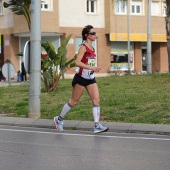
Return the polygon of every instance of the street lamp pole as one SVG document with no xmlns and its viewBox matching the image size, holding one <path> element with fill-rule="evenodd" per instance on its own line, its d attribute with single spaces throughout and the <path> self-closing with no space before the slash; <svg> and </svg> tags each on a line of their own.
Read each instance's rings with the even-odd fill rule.
<svg viewBox="0 0 170 170">
<path fill-rule="evenodd" d="M 152 73 L 152 63 L 151 48 L 151 0 L 148 0 L 148 17 L 147 30 L 148 34 L 147 32 L 147 73 L 150 74 Z"/>
<path fill-rule="evenodd" d="M 33 118 L 40 118 L 40 100 L 41 74 L 41 0 L 31 0 L 31 34 L 30 39 L 31 45 L 31 49 L 30 68 L 30 79 L 29 98 L 29 112 L 28 117 Z"/>
<path fill-rule="evenodd" d="M 129 0 L 127 0 L 127 21 L 128 35 L 128 74 L 130 74 L 130 7 Z"/>
</svg>

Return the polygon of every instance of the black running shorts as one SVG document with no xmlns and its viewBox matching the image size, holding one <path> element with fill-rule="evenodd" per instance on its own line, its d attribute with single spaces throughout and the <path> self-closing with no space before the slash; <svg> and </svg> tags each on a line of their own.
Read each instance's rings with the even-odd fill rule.
<svg viewBox="0 0 170 170">
<path fill-rule="evenodd" d="M 91 84 L 97 83 L 96 82 L 95 78 L 93 79 L 85 79 L 81 77 L 77 74 L 76 73 L 72 81 L 72 85 L 73 87 L 77 84 L 78 84 L 85 87 Z"/>
</svg>

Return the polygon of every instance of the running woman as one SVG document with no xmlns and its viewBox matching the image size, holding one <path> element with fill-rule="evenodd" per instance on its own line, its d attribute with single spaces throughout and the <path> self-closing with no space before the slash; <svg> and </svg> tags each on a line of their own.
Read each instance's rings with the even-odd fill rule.
<svg viewBox="0 0 170 170">
<path fill-rule="evenodd" d="M 82 33 L 82 43 L 77 55 L 76 61 L 75 62 L 77 67 L 79 67 L 79 71 L 75 75 L 72 81 L 72 88 L 73 86 L 72 92 L 72 96 L 70 100 L 65 104 L 59 116 L 54 117 L 54 121 L 56 126 L 56 130 L 63 131 L 63 119 L 73 106 L 77 105 L 83 93 L 84 89 L 86 89 L 90 97 L 93 104 L 92 109 L 92 111 L 94 119 L 94 133 L 98 133 L 108 131 L 108 127 L 106 127 L 102 126 L 99 122 L 100 116 L 100 102 L 98 86 L 97 84 L 94 76 L 94 72 L 98 72 L 102 69 L 99 67 L 97 67 L 95 50 L 92 46 L 92 42 L 95 41 L 96 37 L 96 33 L 92 25 L 88 25 L 83 28 Z"/>
</svg>

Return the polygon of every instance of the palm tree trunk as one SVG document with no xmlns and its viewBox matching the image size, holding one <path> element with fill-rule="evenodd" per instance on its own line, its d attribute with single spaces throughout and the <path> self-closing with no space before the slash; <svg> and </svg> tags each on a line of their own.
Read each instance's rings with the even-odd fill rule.
<svg viewBox="0 0 170 170">
<path fill-rule="evenodd" d="M 168 70 L 170 74 L 170 38 L 169 36 L 167 40 L 167 44 L 168 58 Z"/>
<path fill-rule="evenodd" d="M 170 16 L 167 16 L 166 19 L 166 24 L 167 38 L 167 45 L 168 59 L 168 70 L 170 74 Z"/>
</svg>

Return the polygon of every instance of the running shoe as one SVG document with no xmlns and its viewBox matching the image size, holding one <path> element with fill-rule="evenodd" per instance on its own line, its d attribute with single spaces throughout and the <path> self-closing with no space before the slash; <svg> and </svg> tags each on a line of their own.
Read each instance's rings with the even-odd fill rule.
<svg viewBox="0 0 170 170">
<path fill-rule="evenodd" d="M 57 131 L 58 129 L 61 133 L 63 130 L 63 121 L 58 120 L 58 117 L 60 116 L 56 116 L 55 118 L 54 116 L 54 121 Z"/>
<path fill-rule="evenodd" d="M 94 133 L 96 133 L 107 132 L 109 128 L 107 127 L 105 127 L 100 124 L 99 123 L 97 127 L 94 127 Z"/>
</svg>

